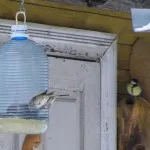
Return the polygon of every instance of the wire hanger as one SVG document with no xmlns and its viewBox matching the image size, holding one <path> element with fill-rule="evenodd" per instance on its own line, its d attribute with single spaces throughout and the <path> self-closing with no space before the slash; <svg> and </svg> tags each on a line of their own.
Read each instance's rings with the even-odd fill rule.
<svg viewBox="0 0 150 150">
<path fill-rule="evenodd" d="M 20 10 L 21 12 L 25 12 L 24 4 L 24 0 L 20 0 Z"/>
</svg>

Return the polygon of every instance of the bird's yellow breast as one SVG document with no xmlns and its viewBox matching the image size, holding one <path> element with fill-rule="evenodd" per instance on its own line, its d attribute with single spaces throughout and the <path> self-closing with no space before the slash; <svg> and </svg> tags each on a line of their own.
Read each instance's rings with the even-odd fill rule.
<svg viewBox="0 0 150 150">
<path fill-rule="evenodd" d="M 128 84 L 127 86 L 127 90 L 129 94 L 135 96 L 139 96 L 140 95 L 142 91 L 140 87 L 140 86 L 133 87 L 133 85 L 132 84 Z"/>
</svg>

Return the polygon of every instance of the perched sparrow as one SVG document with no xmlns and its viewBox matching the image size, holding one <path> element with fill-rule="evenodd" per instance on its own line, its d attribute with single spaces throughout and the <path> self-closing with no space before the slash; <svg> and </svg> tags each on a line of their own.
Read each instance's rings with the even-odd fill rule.
<svg viewBox="0 0 150 150">
<path fill-rule="evenodd" d="M 40 94 L 33 97 L 29 103 L 29 105 L 28 106 L 30 110 L 40 109 L 41 108 L 45 108 L 49 109 L 52 104 L 56 99 L 57 96 L 69 96 L 67 95 L 56 95 L 54 91 L 50 93 L 47 93 L 47 89 L 46 91 Z"/>
</svg>

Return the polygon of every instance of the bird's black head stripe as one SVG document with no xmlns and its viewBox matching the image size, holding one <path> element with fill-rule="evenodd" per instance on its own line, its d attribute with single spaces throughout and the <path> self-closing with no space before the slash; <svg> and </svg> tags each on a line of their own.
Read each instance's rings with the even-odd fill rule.
<svg viewBox="0 0 150 150">
<path fill-rule="evenodd" d="M 134 78 L 132 79 L 130 80 L 136 83 L 139 83 L 138 79 Z"/>
</svg>

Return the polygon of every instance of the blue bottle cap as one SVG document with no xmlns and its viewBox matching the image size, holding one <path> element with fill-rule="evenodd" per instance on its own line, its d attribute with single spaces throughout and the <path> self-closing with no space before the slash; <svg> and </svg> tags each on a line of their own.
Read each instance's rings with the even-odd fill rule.
<svg viewBox="0 0 150 150">
<path fill-rule="evenodd" d="M 11 39 L 14 40 L 25 40 L 29 38 L 28 30 L 28 26 L 26 25 L 12 25 L 11 28 L 11 33 L 12 31 L 11 35 Z"/>
</svg>

